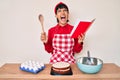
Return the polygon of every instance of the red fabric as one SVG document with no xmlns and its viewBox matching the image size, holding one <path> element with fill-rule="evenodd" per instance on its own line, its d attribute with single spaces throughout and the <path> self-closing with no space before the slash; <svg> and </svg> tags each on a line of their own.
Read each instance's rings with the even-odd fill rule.
<svg viewBox="0 0 120 80">
<path fill-rule="evenodd" d="M 70 34 L 70 33 L 73 28 L 73 26 L 72 26 L 68 24 L 67 24 L 63 27 L 62 27 L 58 24 L 55 26 L 50 29 L 49 28 L 48 35 L 48 41 L 45 45 L 44 43 L 45 49 L 48 53 L 53 53 L 53 49 L 54 49 L 52 45 L 52 40 L 54 36 L 54 34 Z M 78 43 L 78 39 L 74 39 L 74 45 L 73 50 L 73 54 L 76 53 L 80 52 L 82 50 L 83 46 L 82 45 Z"/>
<path fill-rule="evenodd" d="M 60 2 L 55 6 L 54 11 L 55 15 L 56 13 L 56 7 L 61 4 L 63 4 L 67 6 L 65 3 L 61 2 Z"/>
<path fill-rule="evenodd" d="M 74 63 L 75 61 L 73 54 L 74 39 L 72 38 L 71 37 L 69 34 L 55 34 L 53 40 L 53 48 L 54 48 L 52 56 L 50 60 L 50 63 L 54 63 L 63 61 L 66 62 L 70 63 Z"/>
</svg>

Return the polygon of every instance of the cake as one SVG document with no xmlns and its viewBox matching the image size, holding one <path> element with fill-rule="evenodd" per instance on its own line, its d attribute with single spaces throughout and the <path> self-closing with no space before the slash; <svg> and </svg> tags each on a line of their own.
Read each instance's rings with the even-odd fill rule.
<svg viewBox="0 0 120 80">
<path fill-rule="evenodd" d="M 70 65 L 70 64 L 66 62 L 57 62 L 53 64 L 52 67 L 52 71 L 56 74 L 61 74 L 62 75 L 71 73 L 70 72 L 70 68 L 71 70 Z"/>
</svg>

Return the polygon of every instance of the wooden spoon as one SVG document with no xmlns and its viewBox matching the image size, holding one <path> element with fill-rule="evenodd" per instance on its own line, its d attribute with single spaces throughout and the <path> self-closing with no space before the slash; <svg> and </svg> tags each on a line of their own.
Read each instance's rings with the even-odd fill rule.
<svg viewBox="0 0 120 80">
<path fill-rule="evenodd" d="M 44 30 L 43 21 L 44 23 L 44 18 L 42 14 L 41 13 L 38 17 L 39 20 L 41 24 L 42 28 L 42 32 L 44 33 L 45 31 Z"/>
</svg>

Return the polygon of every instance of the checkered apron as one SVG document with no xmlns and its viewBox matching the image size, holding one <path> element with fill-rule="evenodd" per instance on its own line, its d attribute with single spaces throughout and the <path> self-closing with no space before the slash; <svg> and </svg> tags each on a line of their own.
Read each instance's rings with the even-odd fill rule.
<svg viewBox="0 0 120 80">
<path fill-rule="evenodd" d="M 69 34 L 55 34 L 53 38 L 53 48 L 54 48 L 52 56 L 50 60 L 50 63 L 61 62 L 62 61 L 70 63 L 74 63 L 75 61 L 73 54 L 74 39 L 71 38 Z"/>
</svg>

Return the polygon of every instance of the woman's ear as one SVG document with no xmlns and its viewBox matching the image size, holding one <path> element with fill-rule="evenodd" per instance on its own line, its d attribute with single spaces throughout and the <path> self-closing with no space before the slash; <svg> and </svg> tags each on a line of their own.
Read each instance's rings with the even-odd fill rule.
<svg viewBox="0 0 120 80">
<path fill-rule="evenodd" d="M 58 24 L 59 22 L 57 15 L 55 15 L 57 22 Z"/>
<path fill-rule="evenodd" d="M 55 14 L 56 19 L 57 17 L 57 15 Z"/>
</svg>

